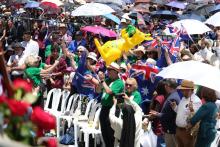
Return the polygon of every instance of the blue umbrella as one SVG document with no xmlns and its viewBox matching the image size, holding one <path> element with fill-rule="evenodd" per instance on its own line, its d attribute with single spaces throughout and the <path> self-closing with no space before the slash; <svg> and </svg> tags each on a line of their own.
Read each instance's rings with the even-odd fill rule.
<svg viewBox="0 0 220 147">
<path fill-rule="evenodd" d="M 151 12 L 151 17 L 159 17 L 163 19 L 175 19 L 179 17 L 179 13 L 178 15 L 176 12 L 165 10 L 158 10 L 160 11 L 155 11 Z"/>
<path fill-rule="evenodd" d="M 214 6 L 210 12 L 211 13 L 213 14 L 220 11 L 220 4 L 219 4 L 215 6 Z"/>
<path fill-rule="evenodd" d="M 193 19 L 197 20 L 202 21 L 202 22 L 206 20 L 207 19 L 203 16 L 195 13 L 189 13 L 187 14 L 181 15 L 180 18 L 181 20 L 186 19 Z"/>
<path fill-rule="evenodd" d="M 109 19 L 110 19 L 118 24 L 120 24 L 120 19 L 116 16 L 112 14 L 107 14 L 103 16 Z"/>
<path fill-rule="evenodd" d="M 171 1 L 173 2 L 169 2 L 169 3 L 165 5 L 172 7 L 181 9 L 185 9 L 186 7 L 186 5 L 184 3 L 176 1 Z"/>
<path fill-rule="evenodd" d="M 28 1 L 26 5 L 25 4 L 24 8 L 35 8 L 39 7 L 40 3 L 35 1 Z"/>
</svg>

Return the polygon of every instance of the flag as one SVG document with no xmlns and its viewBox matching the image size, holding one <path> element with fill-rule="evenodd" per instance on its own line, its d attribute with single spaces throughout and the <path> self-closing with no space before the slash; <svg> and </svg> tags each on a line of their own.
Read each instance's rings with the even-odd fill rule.
<svg viewBox="0 0 220 147">
<path fill-rule="evenodd" d="M 185 40 L 189 40 L 189 39 L 193 41 L 192 37 L 191 37 L 189 33 L 188 35 L 188 33 L 184 26 L 181 24 L 180 32 L 179 35 L 181 38 L 181 39 Z"/>
<path fill-rule="evenodd" d="M 166 51 L 165 50 L 166 46 L 162 46 L 161 49 L 161 55 L 158 59 L 156 65 L 157 67 L 162 68 L 169 66 L 168 65 L 166 60 L 165 53 Z M 172 63 L 175 63 L 177 61 L 177 57 L 173 55 L 169 52 L 170 60 L 171 58 Z M 168 48 L 167 48 L 168 50 L 170 49 Z"/>
<path fill-rule="evenodd" d="M 77 93 L 82 94 L 83 94 L 90 97 L 91 98 L 93 98 L 95 95 L 95 85 L 90 81 L 85 79 L 84 76 L 88 74 L 92 74 L 93 73 L 89 72 L 86 66 L 86 56 L 87 58 L 86 52 L 83 52 L 79 62 L 79 64 L 74 77 L 72 83 L 72 85 L 76 88 L 77 92 Z"/>
<path fill-rule="evenodd" d="M 155 79 L 156 75 L 160 70 L 159 68 L 150 64 L 142 65 L 134 64 L 130 70 L 129 73 L 129 77 L 135 78 L 137 80 L 138 86 L 138 90 L 141 94 L 142 98 L 143 101 L 147 99 L 150 100 L 152 99 L 152 96 L 155 89 Z"/>
<path fill-rule="evenodd" d="M 178 35 L 173 41 L 171 47 L 169 51 L 173 56 L 177 57 L 178 54 L 180 50 L 180 40 Z"/>
<path fill-rule="evenodd" d="M 175 27 L 170 24 L 168 24 L 167 27 L 169 30 L 171 34 L 177 34 L 181 31 L 176 27 Z"/>
</svg>

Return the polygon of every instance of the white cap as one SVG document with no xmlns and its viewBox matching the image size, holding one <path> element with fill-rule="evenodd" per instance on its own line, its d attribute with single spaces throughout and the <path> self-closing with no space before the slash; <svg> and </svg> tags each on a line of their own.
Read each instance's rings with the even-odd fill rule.
<svg viewBox="0 0 220 147">
<path fill-rule="evenodd" d="M 156 66 L 156 61 L 154 59 L 150 58 L 149 57 L 146 61 L 146 63 L 152 64 L 152 65 Z"/>
<path fill-rule="evenodd" d="M 92 52 L 89 52 L 88 56 L 86 57 L 92 59 L 97 62 L 97 57 L 96 53 Z"/>
</svg>

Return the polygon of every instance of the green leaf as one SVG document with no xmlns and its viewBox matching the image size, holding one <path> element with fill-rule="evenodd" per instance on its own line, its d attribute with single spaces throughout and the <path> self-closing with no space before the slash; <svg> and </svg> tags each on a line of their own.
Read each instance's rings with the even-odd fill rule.
<svg viewBox="0 0 220 147">
<path fill-rule="evenodd" d="M 27 137 L 31 137 L 30 130 L 30 128 L 26 125 L 24 123 L 21 127 L 21 136 L 26 138 Z"/>
</svg>

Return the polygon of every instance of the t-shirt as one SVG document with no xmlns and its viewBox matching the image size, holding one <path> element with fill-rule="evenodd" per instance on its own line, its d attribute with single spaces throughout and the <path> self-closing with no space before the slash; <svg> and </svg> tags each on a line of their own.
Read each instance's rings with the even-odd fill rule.
<svg viewBox="0 0 220 147">
<path fill-rule="evenodd" d="M 112 90 L 113 94 L 118 94 L 123 92 L 124 88 L 124 84 L 122 80 L 120 79 L 114 80 L 116 81 L 112 81 L 109 79 L 106 80 L 107 86 L 108 84 L 111 90 Z M 107 106 L 111 107 L 113 104 L 113 97 L 112 93 L 111 95 L 106 93 L 104 89 L 103 95 L 102 93 L 102 98 L 101 102 L 102 106 Z"/>
<path fill-rule="evenodd" d="M 42 80 L 40 74 L 41 69 L 44 68 L 45 64 L 46 63 L 41 63 L 39 67 L 29 67 L 25 69 L 25 73 L 27 77 L 27 78 L 31 79 L 33 81 L 33 85 L 36 87 L 40 85 L 42 82 Z"/>
<path fill-rule="evenodd" d="M 135 102 L 139 105 L 140 105 L 142 100 L 141 95 L 136 89 L 133 93 L 132 91 L 131 97 L 132 97 L 134 102 Z"/>
<path fill-rule="evenodd" d="M 45 51 L 45 57 L 47 57 L 51 55 L 51 49 L 52 45 L 47 45 Z M 60 48 L 59 56 L 60 55 L 62 55 L 62 49 Z"/>
</svg>

